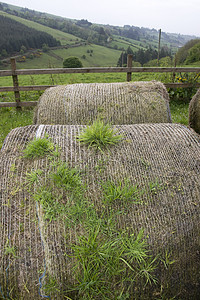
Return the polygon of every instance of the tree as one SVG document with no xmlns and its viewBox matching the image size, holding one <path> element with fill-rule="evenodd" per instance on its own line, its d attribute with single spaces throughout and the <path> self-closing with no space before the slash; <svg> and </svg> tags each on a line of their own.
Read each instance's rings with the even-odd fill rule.
<svg viewBox="0 0 200 300">
<path fill-rule="evenodd" d="M 176 54 L 176 60 L 177 64 L 183 64 L 186 59 L 188 55 L 189 51 L 195 44 L 199 43 L 200 40 L 198 39 L 193 39 L 189 41 L 184 45 L 184 46 L 180 48 Z"/>
<path fill-rule="evenodd" d="M 83 67 L 82 62 L 78 59 L 80 58 L 74 57 L 69 57 L 63 61 L 63 67 L 66 68 L 81 68 Z"/>
<path fill-rule="evenodd" d="M 185 61 L 186 64 L 189 64 L 195 62 L 200 61 L 200 42 L 196 44 L 191 48 L 189 49 L 187 57 Z"/>
<path fill-rule="evenodd" d="M 42 46 L 43 53 L 44 52 L 48 52 L 49 48 L 49 46 L 48 45 L 44 43 Z"/>
</svg>

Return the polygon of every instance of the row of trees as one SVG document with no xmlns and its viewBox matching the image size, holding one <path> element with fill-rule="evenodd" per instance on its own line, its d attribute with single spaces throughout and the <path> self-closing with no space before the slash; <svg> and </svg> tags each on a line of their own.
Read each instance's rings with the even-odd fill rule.
<svg viewBox="0 0 200 300">
<path fill-rule="evenodd" d="M 158 55 L 158 51 L 150 47 L 147 49 L 146 50 L 142 49 L 142 48 L 135 52 L 133 52 L 133 51 L 130 46 L 129 46 L 125 52 L 122 52 L 120 56 L 118 61 L 117 66 L 122 66 L 126 64 L 128 54 L 132 54 L 133 56 L 133 61 L 138 62 L 142 65 L 152 60 L 157 59 Z M 166 47 L 162 47 L 160 53 L 159 57 L 161 58 L 166 57 L 171 57 L 171 51 L 165 46 Z"/>
<path fill-rule="evenodd" d="M 10 18 L 0 15 L 0 52 L 1 56 L 6 56 L 6 54 L 12 54 L 16 52 L 20 52 L 23 45 L 27 49 L 33 49 L 42 48 L 42 45 L 46 44 L 50 47 L 60 45 L 60 42 L 58 41 L 50 35 L 44 32 L 38 31 L 34 29 L 28 27 Z"/>
</svg>

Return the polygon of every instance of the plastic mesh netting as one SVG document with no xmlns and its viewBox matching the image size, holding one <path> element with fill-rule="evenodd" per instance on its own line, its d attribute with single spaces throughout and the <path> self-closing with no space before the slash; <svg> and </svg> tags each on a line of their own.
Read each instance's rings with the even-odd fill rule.
<svg viewBox="0 0 200 300">
<path fill-rule="evenodd" d="M 54 299 L 64 299 L 68 296 L 72 299 L 82 299 L 75 293 L 66 292 L 76 281 L 74 265 L 73 250 L 70 246 L 76 244 L 80 235 L 88 235 L 83 225 L 85 216 L 77 218 L 77 224 L 70 223 L 69 214 L 65 212 L 62 218 L 51 218 L 45 216 L 44 207 L 32 197 L 34 191 L 42 184 L 47 186 L 52 174 L 53 161 L 46 157 L 37 159 L 24 159 L 23 152 L 27 143 L 35 138 L 43 138 L 47 134 L 49 139 L 58 146 L 61 154 L 60 160 L 67 162 L 68 168 L 78 168 L 84 188 L 84 196 L 99 216 L 105 208 L 102 199 L 103 191 L 106 183 L 111 182 L 125 184 L 125 179 L 137 189 L 137 200 L 133 199 L 128 202 L 127 206 L 121 201 L 115 200 L 111 209 L 121 211 L 115 217 L 116 231 L 121 232 L 126 229 L 132 234 L 138 234 L 142 228 L 151 251 L 155 256 L 170 253 L 174 262 L 171 269 L 159 262 L 156 274 L 162 286 L 167 280 L 170 296 L 177 295 L 178 299 L 198 299 L 199 294 L 200 264 L 199 256 L 200 246 L 200 217 L 199 213 L 200 197 L 200 156 L 199 137 L 184 126 L 173 124 L 139 124 L 116 126 L 119 133 L 123 135 L 123 140 L 118 144 L 103 152 L 95 150 L 79 143 L 77 137 L 85 126 L 81 125 L 37 125 L 13 129 L 7 137 L 1 152 L 0 165 L 0 277 L 0 298 L 5 299 L 40 299 L 45 296 Z M 130 299 L 158 299 L 161 287 L 152 286 L 150 290 L 141 285 L 137 282 L 136 287 L 129 292 Z M 69 211 L 75 204 L 73 189 L 66 192 L 58 192 L 58 199 L 52 200 L 65 205 L 70 202 Z M 40 180 L 27 187 L 27 173 L 38 171 Z M 53 290 L 44 288 L 50 278 L 56 281 L 58 287 Z M 115 299 L 114 293 L 109 299 Z M 97 295 L 95 299 L 104 299 Z M 121 283 L 124 278 L 118 278 Z"/>
<path fill-rule="evenodd" d="M 64 86 L 59 86 L 48 89 L 44 93 L 40 98 L 34 118 L 34 124 L 69 124 L 73 125 L 88 124 L 96 119 L 100 119 L 107 123 L 108 122 L 115 125 L 147 123 L 167 123 L 171 122 L 171 117 L 169 107 L 169 97 L 166 88 L 162 83 L 154 81 L 149 82 L 113 83 L 101 83 L 75 84 Z"/>
</svg>

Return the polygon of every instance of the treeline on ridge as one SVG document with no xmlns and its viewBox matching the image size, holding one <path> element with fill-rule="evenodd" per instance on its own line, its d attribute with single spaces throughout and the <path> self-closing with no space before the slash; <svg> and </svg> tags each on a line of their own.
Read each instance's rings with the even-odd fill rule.
<svg viewBox="0 0 200 300">
<path fill-rule="evenodd" d="M 26 49 L 35 49 L 42 48 L 42 45 L 45 44 L 51 47 L 60 45 L 60 42 L 58 41 L 50 35 L 44 32 L 38 31 L 32 28 L 30 28 L 10 18 L 0 15 L 0 55 L 3 57 L 8 54 L 12 54 L 15 52 L 19 52 L 23 45 Z"/>
<path fill-rule="evenodd" d="M 136 52 L 133 52 L 133 51 L 130 46 L 129 46 L 125 52 L 122 52 L 120 56 L 118 61 L 117 66 L 122 66 L 126 65 L 127 59 L 127 55 L 130 54 L 132 55 L 133 61 L 138 62 L 142 65 L 150 61 L 158 58 L 158 51 L 150 47 L 147 49 L 140 49 Z M 160 58 L 169 57 L 171 57 L 171 53 L 170 49 L 167 46 L 161 47 L 159 55 Z"/>
</svg>

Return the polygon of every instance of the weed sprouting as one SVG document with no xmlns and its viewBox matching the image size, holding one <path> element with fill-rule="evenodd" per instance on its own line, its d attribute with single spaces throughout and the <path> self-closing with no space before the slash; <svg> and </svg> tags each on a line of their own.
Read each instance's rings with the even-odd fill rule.
<svg viewBox="0 0 200 300">
<path fill-rule="evenodd" d="M 48 187 L 42 186 L 33 194 L 33 198 L 36 202 L 40 203 L 43 209 L 44 213 L 44 219 L 49 221 L 50 222 L 53 220 L 57 220 L 58 216 L 62 213 L 63 209 L 63 205 L 54 197 L 52 190 Z"/>
<path fill-rule="evenodd" d="M 28 186 L 32 186 L 34 183 L 39 184 L 40 184 L 40 180 L 39 177 L 43 174 L 43 170 L 39 169 L 35 170 L 33 170 L 29 173 L 26 174 L 26 178 L 27 184 Z"/>
<path fill-rule="evenodd" d="M 153 182 L 149 182 L 149 189 L 152 194 L 157 195 L 159 191 L 163 190 L 165 188 L 164 184 L 160 183 L 158 179 L 157 179 Z"/>
<path fill-rule="evenodd" d="M 54 145 L 52 141 L 48 139 L 47 140 L 47 136 L 44 138 L 35 138 L 31 141 L 28 144 L 24 151 L 24 157 L 27 158 L 34 159 L 39 157 L 43 157 L 48 154 L 54 151 Z"/>
<path fill-rule="evenodd" d="M 124 202 L 138 203 L 140 199 L 140 193 L 138 189 L 137 185 L 131 185 L 129 181 L 126 178 L 123 183 L 121 181 L 117 183 L 117 184 L 112 181 L 108 181 L 104 183 L 102 183 L 103 191 L 104 191 L 103 196 L 103 202 L 106 204 L 110 203 L 110 204 L 116 201 L 126 203 Z"/>
<path fill-rule="evenodd" d="M 4 255 L 8 255 L 13 258 L 19 258 L 16 254 L 16 250 L 17 250 L 15 246 L 12 246 L 11 248 L 9 239 L 7 239 L 4 250 Z"/>
<path fill-rule="evenodd" d="M 172 252 L 170 252 L 166 250 L 165 252 L 165 256 L 164 258 L 160 258 L 161 261 L 164 265 L 165 269 L 167 269 L 173 264 L 177 261 L 173 259 L 172 258 Z"/>
<path fill-rule="evenodd" d="M 118 132 L 108 124 L 104 124 L 104 122 L 99 120 L 95 120 L 91 126 L 87 126 L 80 134 L 77 138 L 80 142 L 94 148 L 102 151 L 103 149 L 108 148 L 108 146 L 114 145 L 121 141 L 123 137 L 122 135 L 116 133 Z"/>
<path fill-rule="evenodd" d="M 73 255 L 77 263 L 74 269 L 75 275 L 78 283 L 74 289 L 78 290 L 80 298 L 84 295 L 89 299 L 94 299 L 98 294 L 101 299 L 118 299 L 120 294 L 122 299 L 129 293 L 133 294 L 133 285 L 137 282 L 137 278 L 143 279 L 147 283 L 154 283 L 157 281 L 151 273 L 155 270 L 155 263 L 156 259 L 153 259 L 148 255 L 147 246 L 143 237 L 143 231 L 139 232 L 138 236 L 130 235 L 125 232 L 119 233 L 113 232 L 112 236 L 107 236 L 100 225 L 95 228 L 90 228 L 89 232 L 85 235 L 80 237 L 78 243 L 72 245 Z"/>
<path fill-rule="evenodd" d="M 59 290 L 58 284 L 56 278 L 52 277 L 53 276 L 49 276 L 46 282 L 43 287 L 45 293 L 47 294 L 51 293 L 51 295 L 54 294 L 60 293 L 60 288 Z"/>
<path fill-rule="evenodd" d="M 80 187 L 81 187 L 82 184 L 79 172 L 77 169 L 73 168 L 69 168 L 67 164 L 64 162 L 60 162 L 57 166 L 55 171 L 53 172 L 51 176 L 55 185 L 58 187 L 62 187 L 66 190 L 72 191 Z"/>
</svg>

